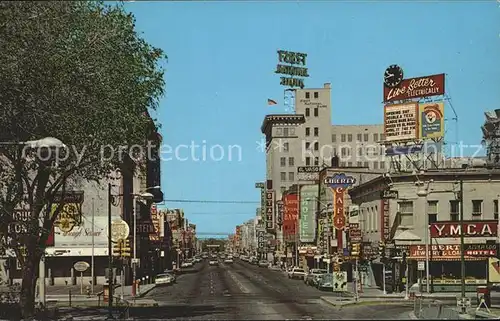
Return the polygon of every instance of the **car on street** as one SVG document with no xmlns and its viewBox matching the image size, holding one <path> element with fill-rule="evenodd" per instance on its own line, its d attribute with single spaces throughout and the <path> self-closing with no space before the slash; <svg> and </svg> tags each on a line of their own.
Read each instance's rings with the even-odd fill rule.
<svg viewBox="0 0 500 321">
<path fill-rule="evenodd" d="M 305 275 L 304 279 L 304 283 L 307 285 L 313 285 L 313 281 L 316 276 L 327 273 L 327 270 L 321 269 L 312 269 Z"/>
<path fill-rule="evenodd" d="M 325 274 L 323 274 L 319 277 L 316 287 L 320 290 L 328 290 L 332 291 L 333 289 L 333 275 L 329 273 Z"/>
<path fill-rule="evenodd" d="M 211 266 L 218 266 L 219 264 L 218 260 L 216 259 L 212 259 L 214 258 L 210 259 L 209 264 Z"/>
<path fill-rule="evenodd" d="M 294 267 L 288 274 L 288 278 L 291 279 L 304 279 L 305 274 L 306 274 L 304 269 L 296 267 Z"/>
<path fill-rule="evenodd" d="M 224 263 L 231 264 L 234 262 L 232 257 L 228 256 L 224 261 Z"/>
<path fill-rule="evenodd" d="M 164 273 L 162 274 L 158 274 L 155 279 L 155 284 L 158 286 L 165 285 L 169 285 L 175 282 L 176 278 L 175 279 L 175 275 L 171 274 Z"/>
<path fill-rule="evenodd" d="M 261 260 L 258 262 L 258 266 L 261 267 L 266 267 L 270 264 L 265 260 Z"/>
<path fill-rule="evenodd" d="M 193 267 L 193 265 L 194 265 L 192 261 L 186 261 L 181 264 L 181 268 L 186 268 Z"/>
<path fill-rule="evenodd" d="M 194 259 L 195 262 L 197 263 L 202 262 L 202 258 L 200 256 L 196 256 Z"/>
</svg>

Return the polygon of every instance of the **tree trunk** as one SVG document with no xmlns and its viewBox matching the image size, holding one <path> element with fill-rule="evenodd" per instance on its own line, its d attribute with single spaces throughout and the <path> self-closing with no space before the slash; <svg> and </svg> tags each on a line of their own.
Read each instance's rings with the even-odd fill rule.
<svg viewBox="0 0 500 321">
<path fill-rule="evenodd" d="M 33 318 L 35 313 L 35 292 L 37 277 L 37 272 L 39 264 L 41 257 L 37 254 L 26 255 L 23 268 L 21 289 L 20 298 L 20 306 L 21 312 L 23 319 L 28 320 Z"/>
</svg>

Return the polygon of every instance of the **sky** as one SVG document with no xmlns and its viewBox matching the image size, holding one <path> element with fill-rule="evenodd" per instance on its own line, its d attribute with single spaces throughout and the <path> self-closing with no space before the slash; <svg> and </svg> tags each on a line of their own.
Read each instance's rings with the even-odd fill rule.
<svg viewBox="0 0 500 321">
<path fill-rule="evenodd" d="M 305 87 L 317 88 L 331 82 L 332 124 L 379 124 L 383 123 L 382 84 L 384 70 L 391 64 L 398 64 L 404 69 L 406 78 L 446 73 L 446 91 L 458 116 L 458 122 L 452 121 L 453 115 L 450 104 L 446 103 L 446 142 L 455 143 L 457 139 L 467 145 L 478 145 L 482 139 L 480 127 L 484 121 L 484 111 L 500 108 L 500 3 L 493 1 L 302 1 L 138 1 L 125 3 L 126 9 L 135 15 L 137 29 L 149 43 L 164 50 L 168 57 L 165 76 L 166 91 L 156 115 L 162 127 L 163 143 L 179 151 L 178 155 L 166 156 L 162 164 L 162 187 L 168 208 L 183 208 L 190 222 L 197 224 L 197 231 L 208 233 L 232 233 L 236 225 L 254 217 L 260 202 L 260 194 L 254 184 L 265 179 L 265 153 L 257 148 L 263 137 L 260 127 L 266 114 L 285 112 L 283 89 L 279 84 L 279 76 L 274 73 L 278 49 L 308 53 L 309 76 Z M 215 151 L 213 160 L 209 154 L 204 161 L 199 147 L 192 157 L 184 146 L 194 143 Z M 167 200 L 240 201 L 244 203 L 181 203 Z M 275 99 L 279 105 L 267 106 L 267 98 Z M 478 148 L 470 146 L 464 153 L 471 155 Z"/>
</svg>

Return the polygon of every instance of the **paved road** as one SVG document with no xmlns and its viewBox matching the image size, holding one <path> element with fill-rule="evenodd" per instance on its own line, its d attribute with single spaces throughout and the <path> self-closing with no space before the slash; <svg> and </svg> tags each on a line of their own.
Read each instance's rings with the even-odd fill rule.
<svg viewBox="0 0 500 321">
<path fill-rule="evenodd" d="M 156 288 L 145 297 L 157 300 L 161 307 L 156 308 L 139 308 L 131 310 L 131 317 L 138 320 L 155 318 L 162 319 L 205 320 L 209 319 L 228 320 L 272 320 L 295 319 L 313 320 L 318 319 L 408 319 L 407 311 L 412 310 L 410 306 L 387 305 L 346 307 L 339 309 L 323 302 L 320 298 L 324 293 L 305 285 L 300 281 L 288 280 L 282 272 L 269 270 L 238 261 L 231 265 L 209 266 L 202 262 L 200 272 L 180 276 L 176 285 Z"/>
</svg>

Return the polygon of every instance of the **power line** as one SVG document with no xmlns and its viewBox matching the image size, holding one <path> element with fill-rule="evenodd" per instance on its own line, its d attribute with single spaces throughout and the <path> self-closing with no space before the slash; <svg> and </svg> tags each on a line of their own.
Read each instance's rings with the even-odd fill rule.
<svg viewBox="0 0 500 321">
<path fill-rule="evenodd" d="M 239 215 L 246 215 L 253 216 L 256 214 L 248 213 L 234 213 L 230 212 L 226 213 L 214 212 L 194 212 L 192 213 L 190 212 L 186 214 L 189 215 Z"/>
<path fill-rule="evenodd" d="M 195 200 L 171 199 L 167 199 L 163 201 L 165 202 L 178 203 L 204 203 L 225 204 L 260 204 L 260 201 L 252 201 L 232 200 Z"/>
</svg>

